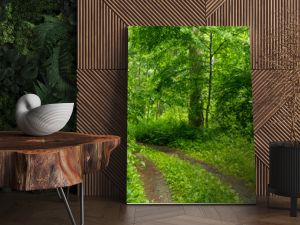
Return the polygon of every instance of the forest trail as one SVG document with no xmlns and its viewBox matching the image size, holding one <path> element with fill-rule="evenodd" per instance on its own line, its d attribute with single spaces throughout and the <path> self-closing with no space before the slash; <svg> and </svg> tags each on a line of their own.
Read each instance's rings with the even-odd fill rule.
<svg viewBox="0 0 300 225">
<path fill-rule="evenodd" d="M 147 199 L 149 199 L 150 203 L 172 203 L 172 201 L 170 191 L 167 184 L 166 184 L 165 180 L 160 172 L 151 161 L 145 158 L 142 154 L 138 153 L 134 154 L 137 158 L 145 163 L 145 167 L 139 166 L 137 166 L 138 173 L 139 173 L 144 184 L 145 192 Z"/>
<path fill-rule="evenodd" d="M 177 149 L 166 146 L 153 145 L 149 144 L 139 143 L 140 144 L 153 149 L 161 151 L 170 155 L 174 155 L 178 157 L 183 160 L 188 161 L 193 164 L 201 167 L 210 173 L 217 177 L 224 183 L 231 186 L 240 196 L 243 200 L 243 202 L 247 204 L 251 204 L 255 202 L 255 192 L 249 188 L 247 186 L 246 182 L 242 180 L 232 176 L 226 175 L 221 172 L 216 168 L 212 166 L 201 160 L 193 158 L 193 157 L 187 155 L 181 151 Z"/>
</svg>

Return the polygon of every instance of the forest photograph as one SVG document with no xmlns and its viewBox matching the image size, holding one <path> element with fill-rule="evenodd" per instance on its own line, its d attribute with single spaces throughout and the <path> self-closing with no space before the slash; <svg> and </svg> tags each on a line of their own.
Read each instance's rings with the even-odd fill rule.
<svg viewBox="0 0 300 225">
<path fill-rule="evenodd" d="M 249 27 L 224 27 L 148 26 L 129 26 L 128 31 L 128 122 L 127 167 L 127 203 L 231 203 L 244 204 L 255 203 L 255 168 L 253 134 L 252 105 L 252 92 L 250 50 Z"/>
</svg>

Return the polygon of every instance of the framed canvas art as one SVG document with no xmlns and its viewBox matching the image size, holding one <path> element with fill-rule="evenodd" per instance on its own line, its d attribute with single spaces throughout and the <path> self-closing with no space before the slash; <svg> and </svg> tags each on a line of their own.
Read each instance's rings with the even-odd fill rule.
<svg viewBox="0 0 300 225">
<path fill-rule="evenodd" d="M 231 203 L 255 203 L 255 168 L 253 138 L 252 103 L 252 96 L 249 31 L 248 27 L 160 26 L 128 26 L 128 100 L 127 203 Z"/>
</svg>

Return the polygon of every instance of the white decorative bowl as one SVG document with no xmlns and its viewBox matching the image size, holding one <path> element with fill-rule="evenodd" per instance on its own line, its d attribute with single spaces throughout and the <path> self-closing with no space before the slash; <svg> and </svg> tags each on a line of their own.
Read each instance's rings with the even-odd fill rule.
<svg viewBox="0 0 300 225">
<path fill-rule="evenodd" d="M 16 105 L 16 120 L 18 128 L 26 134 L 36 136 L 43 136 L 51 134 L 56 132 L 62 129 L 66 124 L 69 120 L 72 114 L 74 103 L 62 103 L 41 105 L 41 100 L 37 95 L 33 94 L 26 94 L 19 99 Z"/>
</svg>

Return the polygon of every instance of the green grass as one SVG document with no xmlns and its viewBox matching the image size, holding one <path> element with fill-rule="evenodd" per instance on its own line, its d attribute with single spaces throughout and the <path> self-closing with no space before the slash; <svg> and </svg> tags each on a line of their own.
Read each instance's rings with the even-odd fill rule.
<svg viewBox="0 0 300 225">
<path fill-rule="evenodd" d="M 137 170 L 136 165 L 140 163 L 141 163 L 134 155 L 133 153 L 135 150 L 134 146 L 130 140 L 128 143 L 127 164 L 127 203 L 147 203 L 149 202 L 146 197 L 144 191 L 144 185 Z"/>
<path fill-rule="evenodd" d="M 245 181 L 248 187 L 254 190 L 255 188 L 255 172 L 254 149 L 251 135 L 241 136 L 240 132 L 233 130 L 229 131 L 215 128 L 194 128 L 184 122 L 181 122 L 173 120 L 159 120 L 155 121 L 144 122 L 134 126 L 129 124 L 130 130 L 138 142 L 174 147 L 197 159 L 204 161 L 217 169 L 227 175 L 234 176 Z"/>
<path fill-rule="evenodd" d="M 245 181 L 248 187 L 255 191 L 255 172 L 254 149 L 251 137 L 242 137 L 236 132 L 225 132 L 219 129 L 196 129 L 184 124 L 176 122 L 157 121 L 130 127 L 131 134 L 136 137 L 138 141 L 151 144 L 165 145 L 179 149 L 191 157 L 201 160 L 213 166 L 223 173 L 227 175 L 236 177 Z M 162 165 L 170 163 L 167 155 L 160 155 L 160 160 L 156 159 L 156 166 L 163 172 L 166 166 Z M 168 176 L 168 182 L 171 188 L 172 185 L 172 192 L 176 191 L 176 180 L 177 178 L 174 174 L 173 178 Z M 189 181 L 192 183 L 198 183 L 197 185 L 202 187 L 201 182 L 195 178 L 195 182 Z M 194 200 L 190 201 L 183 200 L 178 197 L 178 202 L 194 202 Z M 158 156 L 158 152 L 154 152 L 151 156 L 153 161 L 154 157 Z M 136 152 L 140 147 L 132 142 Z M 179 190 L 178 189 L 178 196 L 185 193 Z M 172 170 L 177 171 L 175 164 L 173 164 Z M 196 199 L 196 197 L 191 197 L 191 199 Z M 236 202 L 231 200 L 227 202 Z M 194 176 L 189 179 L 193 180 Z M 196 190 L 192 195 L 196 194 Z M 190 165 L 184 168 L 189 168 Z"/>
<path fill-rule="evenodd" d="M 184 139 L 178 140 L 170 144 L 173 147 L 183 150 L 187 154 L 197 159 L 202 160 L 211 165 L 215 167 L 223 173 L 227 175 L 235 176 L 235 177 L 243 179 L 251 189 L 255 190 L 255 172 L 254 149 L 253 144 L 243 137 L 223 135 L 219 135 L 211 136 L 211 139 L 197 139 L 197 141 L 183 140 Z"/>
<path fill-rule="evenodd" d="M 172 200 L 177 203 L 239 203 L 241 202 L 240 198 L 236 192 L 230 187 L 224 184 L 217 178 L 203 169 L 198 166 L 193 165 L 174 156 L 167 155 L 166 153 L 159 152 L 150 148 L 141 146 L 140 152 L 148 159 L 154 162 L 156 166 L 162 173 L 171 191 Z"/>
<path fill-rule="evenodd" d="M 129 131 L 135 137 L 138 142 L 161 145 L 167 145 L 179 139 L 196 140 L 197 138 L 198 129 L 193 127 L 182 121 L 177 121 L 170 119 L 161 119 L 159 120 L 141 122 L 136 125 L 128 124 Z"/>
</svg>

